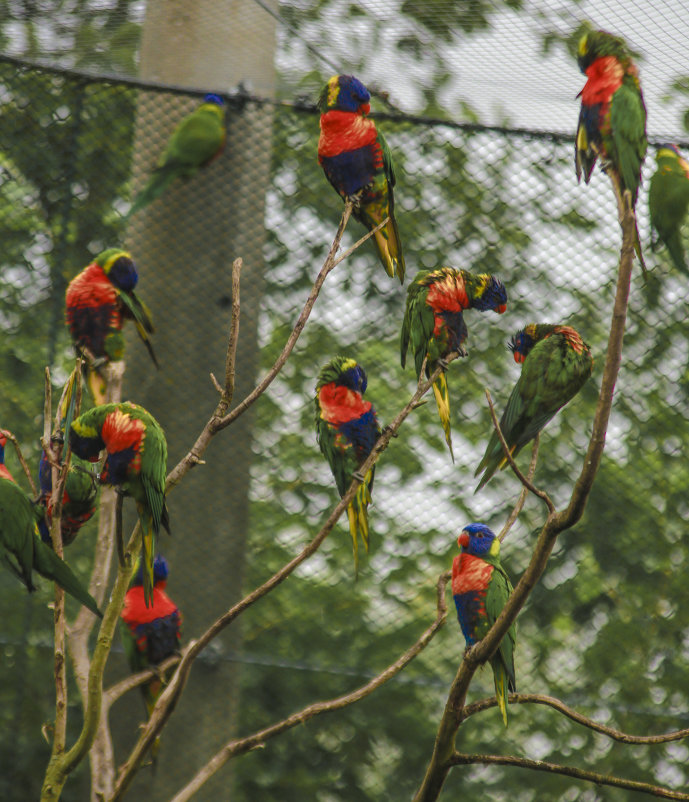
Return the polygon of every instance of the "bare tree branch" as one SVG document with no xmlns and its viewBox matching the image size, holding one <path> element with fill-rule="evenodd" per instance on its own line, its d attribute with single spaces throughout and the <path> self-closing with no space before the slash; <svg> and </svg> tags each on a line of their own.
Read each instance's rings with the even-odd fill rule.
<svg viewBox="0 0 689 802">
<path fill-rule="evenodd" d="M 445 572 L 439 576 L 436 584 L 437 610 L 435 620 L 409 649 L 381 673 L 356 690 L 331 700 L 314 703 L 291 715 L 285 719 L 249 736 L 231 740 L 204 765 L 191 781 L 174 796 L 171 802 L 186 802 L 230 759 L 262 746 L 271 738 L 318 715 L 339 710 L 356 702 L 372 693 L 407 666 L 428 644 L 446 621 L 447 607 L 445 600 L 445 589 L 450 577 L 450 572 Z"/>
<path fill-rule="evenodd" d="M 234 260 L 232 267 L 232 301 L 231 324 L 226 357 L 225 382 L 224 388 L 221 392 L 221 399 L 216 412 L 219 417 L 224 416 L 232 401 L 235 384 L 235 369 L 240 317 L 240 275 L 243 264 L 241 257 Z"/>
<path fill-rule="evenodd" d="M 527 486 L 523 486 L 521 490 L 516 504 L 498 535 L 498 539 L 502 542 L 504 540 L 519 516 L 526 500 L 529 490 Z M 540 439 L 540 435 L 538 432 L 534 439 L 532 449 L 532 454 L 526 478 L 530 482 L 532 482 L 537 463 Z"/>
<path fill-rule="evenodd" d="M 657 797 L 676 800 L 689 800 L 689 794 L 645 783 L 597 773 L 575 767 L 567 766 L 512 756 L 508 756 L 472 754 L 463 754 L 455 752 L 450 759 L 450 765 L 471 765 L 475 764 L 492 765 L 501 765 L 559 774 L 594 783 L 598 785 L 605 785 L 648 794 Z"/>
</svg>

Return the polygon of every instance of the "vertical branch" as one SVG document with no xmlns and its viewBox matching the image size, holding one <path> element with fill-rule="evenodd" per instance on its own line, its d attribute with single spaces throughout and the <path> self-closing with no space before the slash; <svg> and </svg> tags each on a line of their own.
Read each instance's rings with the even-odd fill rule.
<svg viewBox="0 0 689 802">
<path fill-rule="evenodd" d="M 217 411 L 219 417 L 224 416 L 229 408 L 234 394 L 236 354 L 239 330 L 240 312 L 240 275 L 243 264 L 241 257 L 234 260 L 232 267 L 232 301 L 231 324 L 226 357 L 225 378 L 225 384 Z"/>
</svg>

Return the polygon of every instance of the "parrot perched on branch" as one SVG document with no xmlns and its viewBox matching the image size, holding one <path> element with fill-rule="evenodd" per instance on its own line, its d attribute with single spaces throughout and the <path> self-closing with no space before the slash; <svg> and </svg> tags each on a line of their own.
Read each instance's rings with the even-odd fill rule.
<svg viewBox="0 0 689 802">
<path fill-rule="evenodd" d="M 380 434 L 380 429 L 373 404 L 362 397 L 367 387 L 366 371 L 353 359 L 337 355 L 320 370 L 316 386 L 315 417 L 317 441 L 332 471 L 340 497 L 344 495 L 360 467 L 367 458 Z M 367 507 L 370 502 L 375 470 L 375 465 L 365 475 L 348 507 L 349 528 L 352 537 L 355 570 L 358 574 L 358 542 L 359 536 L 368 552 L 369 534 Z"/>
<path fill-rule="evenodd" d="M 121 631 L 124 648 L 132 674 L 158 665 L 180 650 L 182 616 L 179 609 L 165 591 L 168 575 L 168 565 L 164 557 L 157 555 L 154 561 L 153 575 L 154 581 L 151 605 L 146 604 L 143 586 L 143 573 L 141 562 L 125 596 L 123 609 L 121 613 L 122 624 Z M 157 675 L 141 686 L 148 718 L 164 688 L 163 678 Z M 159 738 L 157 738 L 151 750 L 154 758 L 159 748 Z"/>
<path fill-rule="evenodd" d="M 84 459 L 95 462 L 104 448 L 108 452 L 100 474 L 100 482 L 115 487 L 135 500 L 142 531 L 142 559 L 144 598 L 148 605 L 152 600 L 154 584 L 154 557 L 161 524 L 170 533 L 167 507 L 165 503 L 165 486 L 167 455 L 167 446 L 164 432 L 156 420 L 141 406 L 128 402 L 122 402 L 97 406 L 75 419 L 72 424 L 69 438 L 73 453 Z"/>
<path fill-rule="evenodd" d="M 454 557 L 452 569 L 452 590 L 459 622 L 468 648 L 484 638 L 497 619 L 513 590 L 512 584 L 500 561 L 500 541 L 488 527 L 479 523 L 471 523 L 463 529 L 458 539 L 460 554 Z M 516 691 L 514 652 L 516 641 L 516 627 L 512 623 L 490 660 L 494 677 L 496 698 L 504 723 L 507 728 L 507 715 L 508 693 Z"/>
<path fill-rule="evenodd" d="M 592 373 L 593 359 L 589 346 L 573 328 L 564 325 L 530 324 L 512 337 L 510 345 L 515 361 L 522 364 L 522 372 L 509 398 L 500 422 L 501 431 L 513 457 L 542 430 L 555 414 L 577 394 Z M 475 491 L 481 489 L 497 470 L 505 467 L 508 463 L 497 433 L 494 429 L 475 475 L 485 471 Z"/>
<path fill-rule="evenodd" d="M 87 375 L 88 383 L 96 403 L 102 403 L 105 390 L 97 370 L 101 364 L 123 359 L 125 345 L 121 327 L 126 319 L 132 319 L 154 363 L 158 368 L 158 364 L 149 336 L 154 330 L 150 311 L 134 292 L 138 279 L 137 269 L 129 253 L 118 248 L 111 248 L 102 252 L 69 283 L 66 293 L 66 320 L 77 351 L 87 350 Z"/>
<path fill-rule="evenodd" d="M 631 53 L 624 39 L 602 30 L 590 30 L 580 38 L 578 46 L 578 66 L 588 79 L 581 93 L 581 106 L 575 142 L 575 164 L 578 181 L 582 175 L 588 185 L 596 159 L 600 156 L 602 169 L 616 177 L 621 192 L 630 191 L 631 205 L 635 209 L 641 178 L 641 168 L 647 151 L 646 112 L 638 75 L 638 70 L 632 59 Z M 646 268 L 641 250 L 637 226 L 635 230 L 635 251 L 644 272 Z"/>
<path fill-rule="evenodd" d="M 225 104 L 223 98 L 216 94 L 205 95 L 202 105 L 183 118 L 172 133 L 165 150 L 159 158 L 157 166 L 146 184 L 136 197 L 127 215 L 127 219 L 162 195 L 171 183 L 177 178 L 190 179 L 202 168 L 206 166 L 222 153 L 226 142 Z"/>
<path fill-rule="evenodd" d="M 98 492 L 98 486 L 86 463 L 73 455 L 65 484 L 61 517 L 61 531 L 63 546 L 72 544 L 81 527 L 95 514 Z M 40 502 L 46 509 L 45 521 L 39 522 L 39 530 L 43 541 L 52 547 L 50 531 L 52 516 L 52 467 L 48 461 L 46 454 L 42 452 L 39 467 Z"/>
<path fill-rule="evenodd" d="M 83 586 L 68 564 L 58 557 L 51 548 L 41 541 L 38 530 L 38 523 L 43 517 L 44 512 L 42 506 L 34 504 L 27 494 L 11 479 L 0 477 L 0 561 L 21 580 L 29 591 L 36 590 L 31 577 L 33 569 L 47 579 L 55 582 L 78 601 L 98 616 L 103 617 L 96 602 Z"/>
<path fill-rule="evenodd" d="M 504 285 L 498 278 L 488 274 L 473 274 L 468 271 L 443 267 L 435 270 L 420 270 L 408 287 L 405 313 L 401 333 L 401 365 L 405 368 L 407 352 L 410 344 L 414 357 L 417 380 L 420 376 L 424 360 L 427 356 L 426 373 L 427 378 L 448 354 L 454 351 L 464 354 L 463 344 L 467 338 L 468 332 L 463 316 L 464 310 L 472 308 L 481 311 L 492 310 L 501 315 L 506 309 L 507 297 Z M 450 406 L 446 376 L 444 369 L 433 385 L 438 412 L 452 458 L 454 462 L 451 437 Z"/>
<path fill-rule="evenodd" d="M 660 145 L 656 153 L 657 169 L 650 181 L 649 192 L 649 206 L 651 226 L 657 233 L 659 241 L 665 244 L 674 264 L 680 272 L 689 275 L 689 268 L 686 263 L 681 233 L 681 227 L 686 217 L 689 200 L 689 164 L 681 155 L 677 147 L 671 144 Z M 651 244 L 654 251 L 658 246 L 658 241 Z"/>
<path fill-rule="evenodd" d="M 397 275 L 402 283 L 406 271 L 394 210 L 393 188 L 396 180 L 390 152 L 383 135 L 377 130 L 375 122 L 366 116 L 370 111 L 370 93 L 358 79 L 349 75 L 338 75 L 329 79 L 318 100 L 318 107 L 321 112 L 318 160 L 328 180 L 343 199 L 355 199 L 352 215 L 370 231 L 389 216 L 389 222 L 374 235 L 381 262 L 390 277 Z"/>
</svg>

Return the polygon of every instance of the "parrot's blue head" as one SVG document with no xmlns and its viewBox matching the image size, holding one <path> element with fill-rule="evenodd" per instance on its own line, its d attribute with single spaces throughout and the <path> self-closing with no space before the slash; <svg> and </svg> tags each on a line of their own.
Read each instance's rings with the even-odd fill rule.
<svg viewBox="0 0 689 802">
<path fill-rule="evenodd" d="M 367 376 L 365 371 L 354 359 L 346 359 L 343 363 L 341 373 L 336 384 L 347 387 L 363 395 L 367 387 Z"/>
<path fill-rule="evenodd" d="M 217 105 L 221 107 L 225 105 L 225 101 L 222 97 L 213 93 L 209 93 L 204 96 L 203 102 Z"/>
<path fill-rule="evenodd" d="M 350 75 L 340 75 L 331 77 L 322 91 L 318 101 L 318 108 L 323 112 L 334 110 L 364 114 L 368 114 L 370 110 L 370 93 L 358 79 Z"/>
<path fill-rule="evenodd" d="M 126 292 L 131 292 L 135 287 L 138 281 L 138 274 L 136 266 L 129 253 L 121 250 L 113 248 L 103 252 L 96 257 L 96 262 L 101 266 L 104 272 L 114 286 Z"/>
<path fill-rule="evenodd" d="M 477 556 L 483 556 L 489 553 L 493 556 L 498 556 L 500 543 L 493 531 L 488 526 L 478 523 L 471 523 L 464 527 L 457 541 L 463 552 Z"/>
<path fill-rule="evenodd" d="M 167 581 L 169 571 L 167 561 L 162 555 L 159 554 L 155 556 L 153 569 L 154 585 L 159 585 L 159 583 Z M 143 566 L 141 560 L 139 559 L 136 573 L 132 581 L 132 585 L 143 585 Z"/>
<path fill-rule="evenodd" d="M 505 287 L 502 281 L 497 277 L 490 275 L 485 275 L 481 286 L 474 296 L 472 306 L 479 311 L 493 310 L 499 314 L 506 312 L 507 299 L 507 295 Z"/>
<path fill-rule="evenodd" d="M 514 360 L 518 363 L 523 363 L 536 341 L 536 339 L 530 331 L 530 325 L 525 328 L 511 337 L 508 347 L 513 353 Z"/>
</svg>

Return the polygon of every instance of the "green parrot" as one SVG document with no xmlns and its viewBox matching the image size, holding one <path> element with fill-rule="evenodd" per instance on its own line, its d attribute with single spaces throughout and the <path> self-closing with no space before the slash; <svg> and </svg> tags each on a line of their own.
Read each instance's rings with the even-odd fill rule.
<svg viewBox="0 0 689 802">
<path fill-rule="evenodd" d="M 38 522 L 43 519 L 44 511 L 42 507 L 33 503 L 27 494 L 11 479 L 0 477 L 0 559 L 23 583 L 29 591 L 35 590 L 32 580 L 32 569 L 46 578 L 57 583 L 65 591 L 98 616 L 103 617 L 95 600 L 83 586 L 68 564 L 58 557 L 49 546 L 42 542 L 38 528 Z"/>
<path fill-rule="evenodd" d="M 590 349 L 576 330 L 566 325 L 529 324 L 512 338 L 510 346 L 516 362 L 523 363 L 520 377 L 512 391 L 500 422 L 500 428 L 513 457 L 535 437 L 560 409 L 576 395 L 592 373 L 593 361 Z M 484 472 L 475 492 L 481 489 L 497 470 L 505 467 L 507 463 L 497 432 L 493 430 L 484 455 L 475 473 Z"/>
<path fill-rule="evenodd" d="M 658 239 L 652 243 L 652 249 L 657 249 L 660 242 L 665 244 L 674 264 L 680 272 L 689 275 L 689 269 L 685 260 L 681 234 L 681 227 L 686 215 L 689 204 L 689 163 L 683 159 L 677 147 L 670 144 L 664 144 L 659 147 L 656 154 L 657 170 L 650 181 L 649 192 L 649 206 L 651 226 L 657 233 Z"/>
<path fill-rule="evenodd" d="M 154 558 L 161 524 L 170 533 L 165 496 L 167 446 L 164 432 L 156 420 L 141 406 L 128 402 L 122 402 L 97 406 L 75 419 L 70 429 L 70 444 L 75 455 L 93 462 L 98 461 L 101 451 L 105 449 L 107 454 L 100 476 L 100 482 L 120 488 L 122 493 L 134 498 L 142 530 L 142 559 L 144 596 L 147 604 L 151 601 L 154 585 Z"/>
<path fill-rule="evenodd" d="M 202 104 L 194 111 L 182 119 L 173 132 L 165 150 L 159 159 L 158 164 L 145 186 L 137 196 L 126 217 L 128 218 L 160 196 L 176 178 L 191 178 L 203 167 L 207 165 L 221 153 L 225 145 L 226 135 L 224 100 L 216 94 L 207 94 Z"/>
<path fill-rule="evenodd" d="M 454 351 L 464 354 L 463 344 L 467 338 L 468 332 L 463 316 L 465 310 L 471 308 L 481 311 L 492 310 L 501 315 L 506 309 L 507 297 L 505 287 L 499 279 L 489 274 L 477 274 L 448 267 L 419 271 L 408 288 L 406 306 L 401 333 L 401 365 L 405 368 L 407 352 L 410 344 L 414 356 L 417 380 L 420 376 L 424 360 L 428 356 L 425 375 L 429 376 L 448 354 Z M 440 419 L 451 456 L 454 462 L 451 436 L 449 393 L 444 370 L 433 384 L 433 389 Z"/>
<path fill-rule="evenodd" d="M 602 169 L 616 175 L 622 192 L 629 189 L 633 209 L 636 204 L 641 178 L 641 168 L 647 151 L 646 112 L 637 69 L 625 40 L 603 30 L 590 30 L 581 37 L 578 47 L 578 66 L 588 79 L 581 93 L 581 107 L 576 136 L 575 151 L 575 164 L 578 181 L 582 175 L 588 185 L 596 160 L 600 155 Z M 635 234 L 635 251 L 644 272 L 646 268 L 641 250 L 637 228 Z"/>
</svg>

